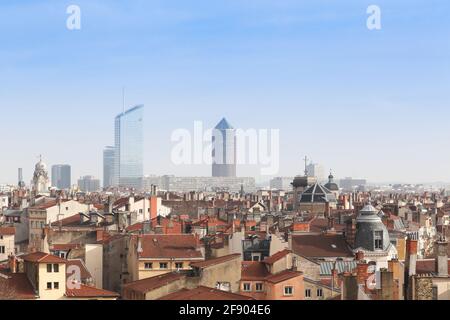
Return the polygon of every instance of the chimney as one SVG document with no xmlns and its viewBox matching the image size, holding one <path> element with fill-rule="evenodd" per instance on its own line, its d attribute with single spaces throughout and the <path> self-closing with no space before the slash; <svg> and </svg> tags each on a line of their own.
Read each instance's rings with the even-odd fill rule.
<svg viewBox="0 0 450 320">
<path fill-rule="evenodd" d="M 328 218 L 328 230 L 331 231 L 335 231 L 335 218 L 330 216 Z"/>
<path fill-rule="evenodd" d="M 436 261 L 435 259 L 436 267 L 436 273 L 437 273 L 439 277 L 448 277 L 448 250 L 447 252 L 448 246 L 448 242 L 443 239 L 442 239 L 436 242 Z"/>
<path fill-rule="evenodd" d="M 406 252 L 407 256 L 405 260 L 405 266 L 408 271 L 408 276 L 412 276 L 416 274 L 417 251 L 418 240 L 413 240 L 408 238 L 406 242 Z"/>
<path fill-rule="evenodd" d="M 9 268 L 11 273 L 17 273 L 18 266 L 17 265 L 17 260 L 14 254 L 12 254 L 8 257 L 9 261 Z"/>
<path fill-rule="evenodd" d="M 364 260 L 364 252 L 362 251 L 358 251 L 355 255 L 355 259 L 356 261 L 360 261 Z"/>
<path fill-rule="evenodd" d="M 103 230 L 97 230 L 96 237 L 97 242 L 102 241 L 104 239 L 105 231 Z"/>
<path fill-rule="evenodd" d="M 368 277 L 368 270 L 369 264 L 364 261 L 359 261 L 357 265 L 357 280 L 359 284 L 365 284 Z"/>
<path fill-rule="evenodd" d="M 394 300 L 394 285 L 393 272 L 391 272 L 386 269 L 381 269 L 380 272 L 381 289 L 380 290 L 380 300 Z"/>
<path fill-rule="evenodd" d="M 357 276 L 350 273 L 344 273 L 342 285 L 342 300 L 358 300 L 358 291 L 359 289 L 357 280 Z"/>
</svg>

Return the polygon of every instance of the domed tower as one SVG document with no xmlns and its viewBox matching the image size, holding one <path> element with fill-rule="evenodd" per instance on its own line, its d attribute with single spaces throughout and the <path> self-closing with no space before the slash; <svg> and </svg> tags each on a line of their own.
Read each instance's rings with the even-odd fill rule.
<svg viewBox="0 0 450 320">
<path fill-rule="evenodd" d="M 391 244 L 389 234 L 379 215 L 378 216 L 379 211 L 369 203 L 360 211 L 356 221 L 356 230 L 354 246 L 354 252 L 363 252 L 365 259 L 369 262 L 371 261 L 376 262 L 377 269 L 382 268 L 387 268 L 388 264 L 387 262 L 392 259 L 397 257 L 397 249 Z"/>
<path fill-rule="evenodd" d="M 47 168 L 46 164 L 42 161 L 42 155 L 39 162 L 35 165 L 35 169 L 33 177 L 32 185 L 34 190 L 36 194 L 45 194 L 49 192 L 49 188 L 50 186 Z"/>
<path fill-rule="evenodd" d="M 339 189 L 338 185 L 334 182 L 334 177 L 330 169 L 330 174 L 328 177 L 328 184 L 327 182 L 324 186 L 329 190 L 335 195 L 336 199 L 339 197 Z"/>
</svg>

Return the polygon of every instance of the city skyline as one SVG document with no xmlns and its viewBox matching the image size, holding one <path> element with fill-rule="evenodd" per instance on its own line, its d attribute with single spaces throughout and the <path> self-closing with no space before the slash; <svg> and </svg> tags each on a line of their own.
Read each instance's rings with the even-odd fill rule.
<svg viewBox="0 0 450 320">
<path fill-rule="evenodd" d="M 3 149 L 11 151 L 0 162 L 0 183 L 16 183 L 17 167 L 23 167 L 24 180 L 29 183 L 38 154 L 43 154 L 46 164 L 67 163 L 73 167 L 73 178 L 87 175 L 102 176 L 102 147 L 110 145 L 114 129 L 110 120 L 123 108 L 122 87 L 126 87 L 125 106 L 145 104 L 151 117 L 145 128 L 145 153 L 144 174 L 210 176 L 210 165 L 177 166 L 170 162 L 171 133 L 178 128 L 192 130 L 194 121 L 201 120 L 210 129 L 224 116 L 237 128 L 280 129 L 280 176 L 292 176 L 303 172 L 301 157 L 305 155 L 340 177 L 350 176 L 371 181 L 414 182 L 450 181 L 448 166 L 450 151 L 445 150 L 449 94 L 447 89 L 450 46 L 444 40 L 450 23 L 445 17 L 449 4 L 436 2 L 433 7 L 419 3 L 378 1 L 382 11 L 382 30 L 371 32 L 366 27 L 367 5 L 345 0 L 339 4 L 300 4 L 293 2 L 264 1 L 259 4 L 219 2 L 213 5 L 206 3 L 121 3 L 78 1 L 83 14 L 82 30 L 69 32 L 65 27 L 67 2 L 49 6 L 50 1 L 4 2 L 0 6 L 0 32 L 4 45 L 0 57 L 3 116 L 10 120 L 3 123 L 3 134 L 12 132 L 15 139 L 4 139 Z M 239 166 L 237 176 L 255 176 L 260 180 L 266 180 L 255 166 Z M 438 155 L 430 157 L 429 150 L 434 150 Z M 433 164 L 423 168 L 432 158 Z"/>
</svg>

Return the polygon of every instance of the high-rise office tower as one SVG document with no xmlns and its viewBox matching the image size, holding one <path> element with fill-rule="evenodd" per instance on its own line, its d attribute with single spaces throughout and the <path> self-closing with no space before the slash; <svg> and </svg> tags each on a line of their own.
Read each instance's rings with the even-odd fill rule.
<svg viewBox="0 0 450 320">
<path fill-rule="evenodd" d="M 58 189 L 62 190 L 71 188 L 71 167 L 68 165 L 53 165 L 52 168 L 51 172 L 52 186 L 57 188 Z"/>
<path fill-rule="evenodd" d="M 114 185 L 114 169 L 115 151 L 115 147 L 109 146 L 108 146 L 103 150 L 103 186 L 104 188 L 108 188 Z"/>
<path fill-rule="evenodd" d="M 20 168 L 18 170 L 18 184 L 19 188 L 24 188 L 25 186 L 25 182 L 23 180 L 23 170 L 24 169 Z"/>
<path fill-rule="evenodd" d="M 140 189 L 141 187 L 143 175 L 143 113 L 144 107 L 143 105 L 139 105 L 124 112 L 118 115 L 115 120 L 115 141 L 114 164 L 114 185 L 119 186 Z"/>
<path fill-rule="evenodd" d="M 218 124 L 213 131 L 212 138 L 212 177 L 236 177 L 236 130 L 229 124 L 224 117 Z"/>
</svg>

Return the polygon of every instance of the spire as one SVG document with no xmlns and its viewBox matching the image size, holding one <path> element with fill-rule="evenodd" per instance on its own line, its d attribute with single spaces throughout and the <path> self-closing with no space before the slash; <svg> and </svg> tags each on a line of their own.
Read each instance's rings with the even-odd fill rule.
<svg viewBox="0 0 450 320">
<path fill-rule="evenodd" d="M 227 118 L 222 118 L 222 120 L 216 125 L 215 129 L 221 130 L 225 130 L 234 129 L 226 119 Z"/>
</svg>

